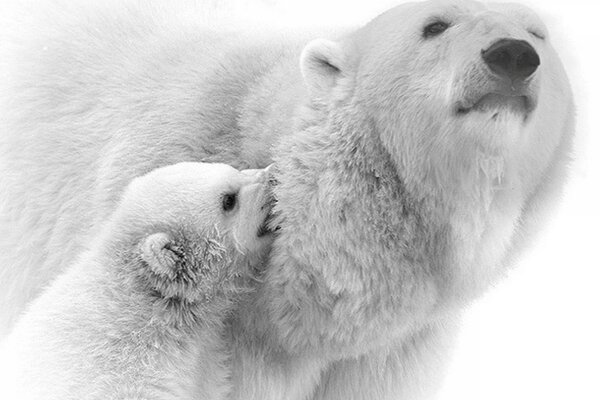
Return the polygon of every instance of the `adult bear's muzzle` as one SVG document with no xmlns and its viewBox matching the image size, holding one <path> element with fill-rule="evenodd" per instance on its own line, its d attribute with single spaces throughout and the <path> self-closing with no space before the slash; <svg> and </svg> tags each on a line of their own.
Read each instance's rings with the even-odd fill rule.
<svg viewBox="0 0 600 400">
<path fill-rule="evenodd" d="M 488 49 L 482 50 L 481 54 L 485 63 L 493 73 L 500 77 L 510 79 L 512 82 L 524 80 L 533 74 L 540 64 L 540 59 L 536 51 L 527 41 L 504 38 L 492 44 Z"/>
</svg>

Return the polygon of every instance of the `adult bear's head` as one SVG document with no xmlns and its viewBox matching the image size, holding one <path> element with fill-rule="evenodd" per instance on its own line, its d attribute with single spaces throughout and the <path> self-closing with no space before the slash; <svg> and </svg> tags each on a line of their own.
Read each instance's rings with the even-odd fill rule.
<svg viewBox="0 0 600 400">
<path fill-rule="evenodd" d="M 545 26 L 533 12 L 523 6 L 497 3 L 486 4 L 461 0 L 457 1 L 432 1 L 406 4 L 387 11 L 341 42 L 318 40 L 305 47 L 301 63 L 304 78 L 315 97 L 332 102 L 350 102 L 370 117 L 382 142 L 397 166 L 399 173 L 407 184 L 421 185 L 427 181 L 448 191 L 463 187 L 465 175 L 490 168 L 490 156 L 498 156 L 526 169 L 524 178 L 536 182 L 546 168 L 565 131 L 565 123 L 572 112 L 570 89 L 560 61 L 552 46 Z"/>
<path fill-rule="evenodd" d="M 461 1 L 435 1 L 405 4 L 384 13 L 360 29 L 336 42 L 322 39 L 311 42 L 304 48 L 300 65 L 310 101 L 298 120 L 298 132 L 283 141 L 275 158 L 280 172 L 280 185 L 276 188 L 281 227 L 273 253 L 270 283 L 275 287 L 272 313 L 281 323 L 283 335 L 293 344 L 335 342 L 340 349 L 360 343 L 367 347 L 427 320 L 476 296 L 498 278 L 531 224 L 537 211 L 548 203 L 550 190 L 559 186 L 571 145 L 573 107 L 568 81 L 543 24 L 530 10 L 519 6 Z"/>
</svg>

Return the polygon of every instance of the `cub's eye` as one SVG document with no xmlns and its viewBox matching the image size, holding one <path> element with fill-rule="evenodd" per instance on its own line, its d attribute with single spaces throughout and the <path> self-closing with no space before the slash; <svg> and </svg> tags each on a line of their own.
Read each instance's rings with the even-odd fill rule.
<svg viewBox="0 0 600 400">
<path fill-rule="evenodd" d="M 225 212 L 230 211 L 235 208 L 235 207 L 237 203 L 237 193 L 228 193 L 230 194 L 225 194 L 222 199 L 222 208 Z"/>
<path fill-rule="evenodd" d="M 437 21 L 427 25 L 423 28 L 423 32 L 422 34 L 424 38 L 430 38 L 439 35 L 449 28 L 450 24 L 442 21 Z"/>
</svg>

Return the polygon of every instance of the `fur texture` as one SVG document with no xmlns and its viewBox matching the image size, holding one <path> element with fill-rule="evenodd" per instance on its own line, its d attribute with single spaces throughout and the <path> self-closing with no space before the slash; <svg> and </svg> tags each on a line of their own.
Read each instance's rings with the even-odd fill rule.
<svg viewBox="0 0 600 400">
<path fill-rule="evenodd" d="M 453 322 L 463 306 L 501 277 L 516 252 L 538 227 L 540 217 L 562 184 L 573 131 L 573 103 L 568 81 L 542 22 L 530 10 L 513 4 L 484 4 L 464 0 L 409 3 L 390 10 L 359 29 L 313 42 L 320 34 L 308 32 L 290 35 L 239 33 L 184 19 L 181 13 L 135 5 L 103 7 L 88 13 L 70 5 L 61 14 L 23 23 L 45 27 L 31 36 L 11 37 L 5 50 L 2 89 L 1 186 L 11 189 L 3 193 L 1 217 L 2 307 L 7 328 L 26 304 L 96 234 L 99 224 L 114 208 L 120 193 L 131 178 L 158 166 L 185 160 L 225 162 L 235 166 L 259 168 L 276 161 L 276 225 L 281 226 L 262 282 L 231 323 L 230 340 L 233 347 L 232 398 L 279 399 L 390 399 L 427 397 L 430 382 L 439 382 L 439 364 L 453 336 Z M 481 51 L 502 37 L 525 40 L 537 50 L 542 63 L 523 89 L 530 109 L 515 108 L 512 100 L 462 113 L 499 86 L 481 59 Z M 422 27 L 440 17 L 452 26 L 441 35 L 425 40 Z"/>
<path fill-rule="evenodd" d="M 230 361 L 230 346 L 226 340 L 226 321 L 236 302 L 249 288 L 246 282 L 254 266 L 263 263 L 271 240 L 269 235 L 256 235 L 268 212 L 268 181 L 265 172 L 240 173 L 227 165 L 184 163 L 159 169 L 133 181 L 120 204 L 100 234 L 76 264 L 56 279 L 31 306 L 6 340 L 0 357 L 2 398 L 23 400 L 44 399 L 224 399 L 229 391 Z M 222 210 L 223 192 L 237 193 L 238 204 L 231 210 Z M 252 229 L 239 229 L 238 221 Z"/>
</svg>

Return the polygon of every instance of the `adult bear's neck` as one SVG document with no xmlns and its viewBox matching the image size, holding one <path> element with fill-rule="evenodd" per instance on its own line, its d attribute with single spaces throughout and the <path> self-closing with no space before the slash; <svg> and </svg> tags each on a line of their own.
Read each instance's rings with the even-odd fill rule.
<svg viewBox="0 0 600 400">
<path fill-rule="evenodd" d="M 363 352 L 418 329 L 441 311 L 468 299 L 481 290 L 469 282 L 482 282 L 481 287 L 486 287 L 500 254 L 476 249 L 481 246 L 494 247 L 494 241 L 510 239 L 510 229 L 518 213 L 518 207 L 497 206 L 494 199 L 500 195 L 479 181 L 468 179 L 461 183 L 467 190 L 448 191 L 437 185 L 439 181 L 424 181 L 421 186 L 406 182 L 382 142 L 374 124 L 365 113 L 357 112 L 354 106 L 329 108 L 317 104 L 307 107 L 299 117 L 295 132 L 282 139 L 275 152 L 280 184 L 275 188 L 278 201 L 276 210 L 281 228 L 276 239 L 261 295 L 271 324 L 283 346 L 290 351 L 313 351 L 335 355 Z M 494 219 L 504 218 L 505 231 L 493 231 Z M 482 203 L 483 191 L 493 199 Z"/>
<path fill-rule="evenodd" d="M 261 295 L 272 327 L 285 349 L 294 352 L 316 351 L 336 355 L 353 353 L 358 354 L 419 328 L 436 300 L 436 286 L 433 278 L 430 251 L 443 251 L 437 247 L 445 240 L 431 244 L 431 230 L 437 231 L 423 216 L 423 204 L 408 193 L 368 119 L 351 115 L 327 116 L 319 113 L 319 107 L 308 107 L 306 112 L 314 118 L 300 116 L 296 132 L 282 140 L 275 152 L 279 183 L 275 190 L 278 201 L 276 208 L 281 228 L 276 239 Z"/>
</svg>

